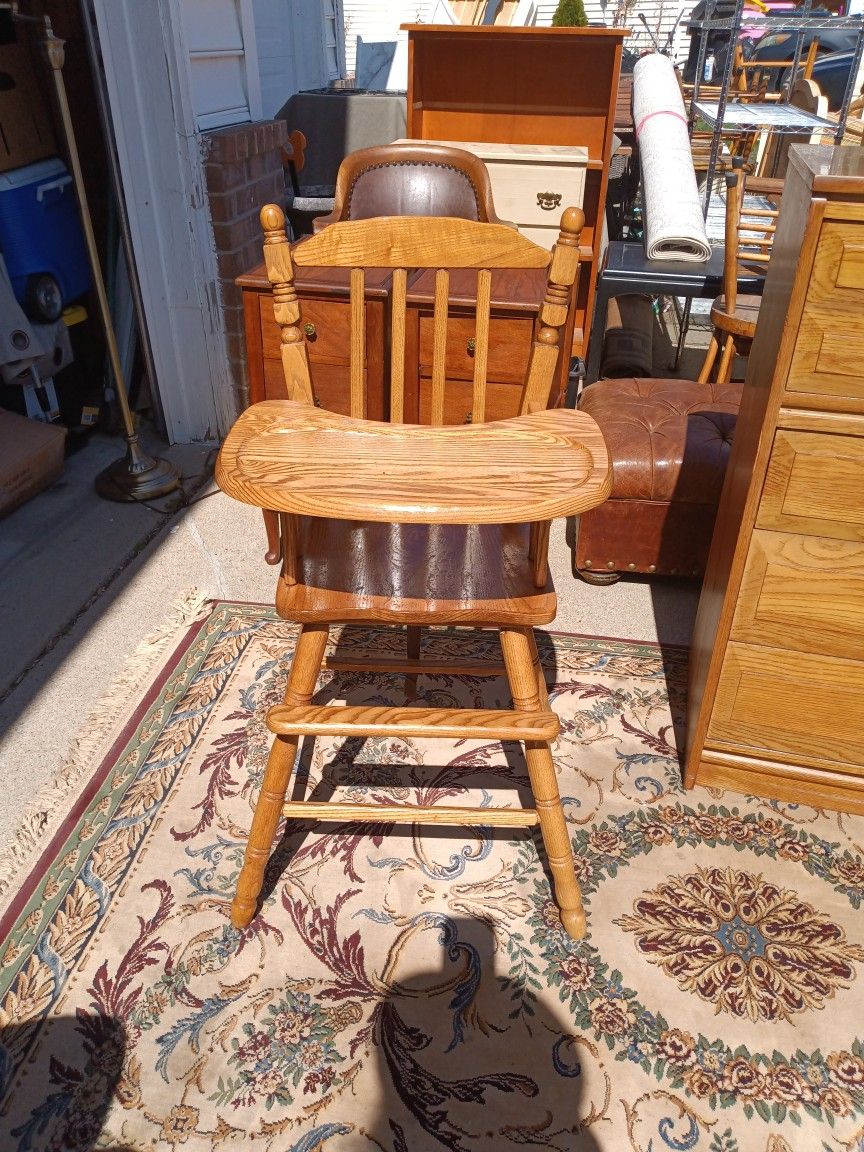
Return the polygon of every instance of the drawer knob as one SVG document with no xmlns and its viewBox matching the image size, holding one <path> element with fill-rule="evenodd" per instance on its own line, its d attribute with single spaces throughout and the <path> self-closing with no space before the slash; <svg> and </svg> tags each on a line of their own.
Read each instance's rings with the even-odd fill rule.
<svg viewBox="0 0 864 1152">
<path fill-rule="evenodd" d="M 310 322 L 306 322 L 304 325 L 304 331 L 306 335 L 309 339 L 314 339 L 316 336 L 316 328 L 314 323 Z"/>
<path fill-rule="evenodd" d="M 467 340 L 466 349 L 467 354 L 472 355 L 475 353 L 476 345 L 476 340 L 473 336 Z"/>
<path fill-rule="evenodd" d="M 537 192 L 537 203 L 543 210 L 550 211 L 560 206 L 562 199 L 562 194 L 549 192 Z"/>
<path fill-rule="evenodd" d="M 463 421 L 463 424 L 473 424 L 473 415 L 471 412 L 467 412 Z"/>
</svg>

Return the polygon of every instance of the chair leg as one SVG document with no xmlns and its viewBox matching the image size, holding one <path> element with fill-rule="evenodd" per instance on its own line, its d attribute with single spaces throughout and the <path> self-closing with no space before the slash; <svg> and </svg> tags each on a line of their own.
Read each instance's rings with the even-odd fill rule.
<svg viewBox="0 0 864 1152">
<path fill-rule="evenodd" d="M 564 928 L 573 939 L 582 939 L 586 931 L 586 921 L 575 871 L 571 845 L 558 789 L 556 774 L 549 743 L 537 741 L 525 741 L 525 751 L 530 781 L 539 818 L 542 837 L 553 880 L 555 896 Z M 501 629 L 501 645 L 515 707 L 520 710 L 539 711 L 542 707 L 539 681 L 542 674 L 532 629 Z"/>
<path fill-rule="evenodd" d="M 734 360 L 736 349 L 733 335 L 728 335 L 725 341 L 721 358 L 717 373 L 717 383 L 727 383 L 731 381 Z"/>
<path fill-rule="evenodd" d="M 295 761 L 299 736 L 277 736 L 272 745 L 258 799 L 255 808 L 243 863 L 231 909 L 231 922 L 238 929 L 247 928 L 255 914 L 266 868 Z M 292 705 L 306 705 L 312 700 L 328 637 L 328 627 L 323 624 L 306 624 L 301 628 L 283 702 Z"/>
<path fill-rule="evenodd" d="M 265 555 L 265 562 L 270 565 L 278 564 L 282 558 L 282 546 L 278 513 L 271 510 L 262 509 L 267 541 L 267 551 Z"/>
<path fill-rule="evenodd" d="M 703 364 L 698 377 L 698 383 L 707 383 L 710 379 L 712 370 L 719 351 L 719 344 L 716 329 L 712 334 Z"/>
</svg>

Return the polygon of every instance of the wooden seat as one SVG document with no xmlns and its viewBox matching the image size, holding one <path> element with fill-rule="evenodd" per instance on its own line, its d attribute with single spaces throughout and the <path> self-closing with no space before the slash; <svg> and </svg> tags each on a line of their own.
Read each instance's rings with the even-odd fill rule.
<svg viewBox="0 0 864 1152">
<path fill-rule="evenodd" d="M 743 271 L 761 270 L 763 276 L 769 262 L 779 208 L 755 206 L 744 197 L 749 194 L 765 198 L 777 197 L 782 191 L 782 181 L 746 176 L 740 167 L 726 176 L 725 254 L 724 259 L 724 292 L 713 301 L 710 314 L 713 330 L 708 349 L 698 379 L 701 384 L 713 379 L 722 384 L 731 380 L 735 354 L 747 354 L 756 330 L 761 299 L 758 295 L 739 295 L 737 291 L 738 280 Z"/>
<path fill-rule="evenodd" d="M 532 627 L 553 620 L 557 601 L 548 572 L 547 551 L 551 518 L 581 513 L 606 499 L 612 479 L 605 444 L 592 419 L 581 412 L 544 410 L 577 276 L 581 210 L 565 211 L 558 243 L 551 254 L 503 225 L 453 219 L 396 217 L 336 223 L 293 250 L 296 264 L 351 268 L 351 417 L 314 408 L 290 251 L 279 208 L 263 209 L 266 266 L 273 290 L 289 399 L 256 404 L 239 418 L 221 449 L 216 475 L 227 494 L 270 511 L 279 531 L 273 543 L 282 561 L 275 602 L 280 615 L 302 625 L 283 705 L 271 710 L 267 721 L 275 737 L 255 811 L 231 916 L 241 930 L 252 922 L 280 813 L 291 818 L 477 824 L 478 810 L 284 801 L 301 735 L 353 734 L 520 740 L 523 744 L 536 808 L 483 810 L 483 824 L 525 827 L 539 822 L 564 928 L 577 939 L 585 932 L 585 920 L 550 749 L 559 724 L 549 705 Z M 410 700 L 423 673 L 507 675 L 514 709 L 475 710 L 410 707 L 317 707 L 311 703 L 331 624 L 361 621 L 408 626 L 406 658 L 357 663 L 331 658 L 327 667 L 405 675 Z M 547 290 L 540 310 L 518 417 L 485 424 L 491 277 L 493 268 L 548 268 Z M 478 270 L 472 424 L 444 427 L 448 299 L 451 267 Z M 408 269 L 436 268 L 430 427 L 403 424 L 406 291 Z M 365 420 L 363 287 L 365 267 L 393 268 L 389 425 Z M 504 666 L 420 660 L 421 626 L 459 624 L 499 628 Z"/>
</svg>

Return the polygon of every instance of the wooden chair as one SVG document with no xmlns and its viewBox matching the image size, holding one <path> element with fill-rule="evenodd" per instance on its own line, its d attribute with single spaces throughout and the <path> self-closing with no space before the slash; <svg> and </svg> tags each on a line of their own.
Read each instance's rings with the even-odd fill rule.
<svg viewBox="0 0 864 1152">
<path fill-rule="evenodd" d="M 557 607 L 546 560 L 551 518 L 579 513 L 604 501 L 612 482 L 605 444 L 591 418 L 573 410 L 544 410 L 577 273 L 582 211 L 567 209 L 552 255 L 505 226 L 452 219 L 396 217 L 337 223 L 290 251 L 280 209 L 269 205 L 261 213 L 289 400 L 258 403 L 240 417 L 222 447 L 215 476 L 225 492 L 242 501 L 280 513 L 282 566 L 275 602 L 280 615 L 301 625 L 283 706 L 271 709 L 267 722 L 275 737 L 255 811 L 231 916 L 235 927 L 246 928 L 254 914 L 280 813 L 292 819 L 540 827 L 565 928 L 575 939 L 585 933 L 585 920 L 550 749 L 559 721 L 550 709 L 532 627 L 552 621 Z M 301 734 L 419 736 L 523 741 L 536 810 L 347 805 L 284 800 Z M 420 628 L 426 624 L 500 628 L 503 661 L 515 704 L 512 711 L 310 705 L 331 625 L 355 621 L 408 626 L 408 658 L 371 663 L 369 669 L 414 677 L 425 672 L 498 674 L 501 667 L 426 663 L 420 659 Z M 292 264 L 351 268 L 351 417 L 328 413 L 313 406 Z M 529 363 L 519 417 L 484 424 L 491 271 L 498 268 L 550 268 Z M 437 268 L 431 427 L 402 425 L 407 268 Z M 478 268 L 473 424 L 443 427 L 449 268 Z M 391 424 L 365 421 L 363 288 L 365 267 L 393 268 Z"/>
<path fill-rule="evenodd" d="M 740 169 L 726 175 L 725 244 L 723 294 L 713 301 L 710 314 L 713 330 L 708 349 L 698 379 L 701 384 L 710 381 L 717 364 L 715 380 L 720 383 L 730 382 L 735 354 L 745 354 L 755 334 L 761 300 L 759 295 L 739 294 L 737 290 L 738 279 L 742 269 L 764 271 L 769 261 L 779 209 L 751 205 L 746 199 L 747 193 L 762 197 L 776 197 L 782 192 L 783 181 L 747 176 Z"/>
<path fill-rule="evenodd" d="M 500 223 L 495 212 L 488 170 L 482 160 L 471 152 L 447 145 L 423 143 L 381 145 L 352 152 L 341 162 L 337 176 L 334 207 L 331 213 L 317 218 L 313 225 L 316 232 L 336 222 L 394 215 L 446 216 L 485 222 Z"/>
</svg>

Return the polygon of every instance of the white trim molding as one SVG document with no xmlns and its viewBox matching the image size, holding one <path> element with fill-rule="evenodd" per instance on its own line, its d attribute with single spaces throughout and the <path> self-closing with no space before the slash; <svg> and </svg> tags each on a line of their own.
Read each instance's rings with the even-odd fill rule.
<svg viewBox="0 0 864 1152">
<path fill-rule="evenodd" d="M 234 416 L 234 398 L 217 284 L 217 265 L 198 134 L 190 90 L 189 63 L 178 0 L 93 0 L 131 236 L 156 374 L 156 382 L 171 442 L 216 440 L 226 432 Z"/>
</svg>

